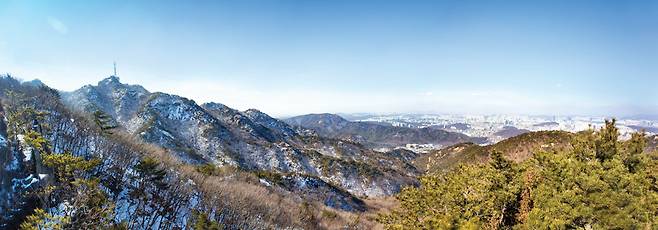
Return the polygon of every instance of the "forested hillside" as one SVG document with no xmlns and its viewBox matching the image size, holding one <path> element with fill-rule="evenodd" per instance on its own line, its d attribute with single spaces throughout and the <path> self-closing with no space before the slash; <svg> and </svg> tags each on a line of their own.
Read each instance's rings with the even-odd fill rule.
<svg viewBox="0 0 658 230">
<path fill-rule="evenodd" d="M 538 151 L 528 159 L 519 163 L 506 159 L 500 151 L 492 150 L 488 163 L 461 165 L 452 170 L 430 174 L 421 178 L 422 184 L 419 188 L 407 188 L 397 196 L 401 206 L 390 213 L 380 215 L 379 220 L 389 229 L 656 229 L 658 225 L 658 153 L 645 151 L 646 139 L 640 132 L 627 141 L 619 141 L 617 128 L 613 119 L 602 130 L 581 132 L 574 137 L 569 148 Z"/>
</svg>

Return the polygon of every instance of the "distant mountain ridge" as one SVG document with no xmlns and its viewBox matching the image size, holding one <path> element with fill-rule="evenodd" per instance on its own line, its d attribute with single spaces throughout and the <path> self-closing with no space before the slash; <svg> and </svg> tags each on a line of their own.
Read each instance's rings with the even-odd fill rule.
<svg viewBox="0 0 658 230">
<path fill-rule="evenodd" d="M 361 143 L 372 148 L 392 148 L 409 144 L 431 144 L 445 146 L 464 142 L 479 141 L 466 135 L 447 131 L 431 127 L 423 128 L 418 128 L 398 127 L 387 124 L 370 122 L 352 121 L 347 120 L 338 115 L 325 113 L 323 114 L 311 114 L 293 117 L 285 119 L 288 124 L 299 127 L 310 129 L 325 137 L 346 139 Z"/>
<path fill-rule="evenodd" d="M 493 135 L 500 137 L 503 139 L 507 139 L 513 137 L 526 133 L 531 132 L 530 130 L 523 129 L 519 129 L 515 127 L 511 126 L 506 126 L 501 129 L 501 130 L 494 133 Z"/>
</svg>

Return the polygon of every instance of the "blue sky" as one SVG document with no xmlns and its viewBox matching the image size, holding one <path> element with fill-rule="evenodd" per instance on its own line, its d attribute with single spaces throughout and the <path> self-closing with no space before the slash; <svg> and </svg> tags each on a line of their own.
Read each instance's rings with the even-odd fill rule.
<svg viewBox="0 0 658 230">
<path fill-rule="evenodd" d="M 337 1 L 197 1 L 193 4 L 185 1 L 60 1 L 0 0 L 0 72 L 7 72 L 24 79 L 38 78 L 53 87 L 64 90 L 73 90 L 86 84 L 94 84 L 111 73 L 113 61 L 117 60 L 119 76 L 124 82 L 143 85 L 150 90 L 178 94 L 200 102 L 215 101 L 240 109 L 255 108 L 277 116 L 317 112 L 529 114 L 556 114 L 625 115 L 658 113 L 658 1 Z"/>
</svg>

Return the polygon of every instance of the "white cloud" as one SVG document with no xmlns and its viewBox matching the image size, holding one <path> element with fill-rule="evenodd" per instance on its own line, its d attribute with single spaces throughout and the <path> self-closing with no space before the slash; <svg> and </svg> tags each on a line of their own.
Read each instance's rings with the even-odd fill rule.
<svg viewBox="0 0 658 230">
<path fill-rule="evenodd" d="M 53 29 L 57 32 L 61 34 L 67 34 L 68 32 L 68 28 L 63 22 L 56 18 L 52 17 L 48 17 L 47 22 L 48 20 L 48 23 L 51 27 Z"/>
</svg>

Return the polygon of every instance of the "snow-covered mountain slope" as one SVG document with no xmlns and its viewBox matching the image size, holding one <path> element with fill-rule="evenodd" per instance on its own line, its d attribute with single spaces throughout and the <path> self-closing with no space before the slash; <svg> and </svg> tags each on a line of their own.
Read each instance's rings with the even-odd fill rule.
<svg viewBox="0 0 658 230">
<path fill-rule="evenodd" d="M 359 145 L 346 145 L 337 140 L 304 135 L 297 132 L 295 128 L 260 111 L 253 109 L 242 112 L 218 103 L 209 103 L 199 106 L 193 101 L 179 96 L 162 93 L 150 93 L 140 86 L 122 84 L 117 77 L 110 77 L 99 82 L 97 86 L 87 86 L 70 93 L 64 93 L 65 101 L 73 108 L 92 113 L 99 110 L 113 117 L 126 131 L 147 141 L 174 151 L 187 163 L 210 163 L 220 165 L 232 165 L 247 170 L 263 170 L 281 173 L 294 173 L 315 176 L 357 195 L 377 196 L 394 194 L 404 186 L 417 183 L 413 176 L 417 173 L 406 161 L 390 157 L 385 153 L 376 152 Z"/>
<path fill-rule="evenodd" d="M 283 141 L 284 137 L 277 135 L 273 130 L 256 123 L 243 113 L 239 111 L 218 103 L 206 103 L 202 105 L 205 110 L 231 127 L 235 133 L 239 134 L 240 137 L 251 141 L 263 141 L 274 142 Z"/>
<path fill-rule="evenodd" d="M 245 115 L 254 122 L 268 128 L 274 132 L 278 136 L 286 139 L 290 139 L 294 137 L 298 136 L 298 132 L 294 130 L 294 128 L 290 126 L 281 120 L 275 119 L 264 113 L 258 110 L 254 109 L 249 109 L 244 112 Z"/>
<path fill-rule="evenodd" d="M 88 111 L 94 111 L 99 110 L 114 117 L 121 122 L 127 122 L 134 116 L 143 102 L 148 99 L 149 92 L 141 86 L 137 85 L 133 85 L 121 84 L 118 77 L 112 76 L 99 82 L 97 86 L 87 85 L 77 90 L 73 93 L 64 93 L 63 98 L 65 102 L 78 108 L 83 108 Z"/>
<path fill-rule="evenodd" d="M 72 207 L 69 202 L 74 193 L 60 193 L 45 202 L 36 192 L 54 182 L 49 179 L 59 177 L 41 166 L 40 154 L 62 155 L 68 153 L 80 158 L 99 160 L 99 165 L 90 172 L 77 172 L 82 177 L 91 177 L 99 183 L 99 187 L 111 202 L 114 221 L 118 224 L 124 222 L 132 229 L 185 229 L 193 210 L 209 214 L 209 218 L 220 223 L 227 229 L 317 229 L 317 223 L 303 221 L 299 215 L 319 215 L 319 211 L 328 207 L 357 212 L 365 210 L 365 203 L 344 189 L 315 176 L 293 173 L 280 173 L 270 170 L 268 175 L 279 175 L 259 179 L 260 171 L 248 172 L 241 169 L 226 173 L 201 173 L 199 165 L 186 164 L 181 158 L 168 149 L 146 143 L 140 135 L 134 136 L 127 133 L 127 129 L 108 132 L 99 124 L 94 122 L 94 114 L 83 114 L 70 111 L 60 100 L 60 94 L 50 88 L 22 85 L 15 79 L 0 77 L 0 89 L 10 85 L 9 90 L 0 92 L 0 102 L 8 102 L 8 119 L 0 119 L 0 135 L 5 141 L 0 149 L 0 161 L 2 180 L 0 184 L 0 229 L 13 229 L 36 208 L 41 208 L 51 215 L 62 217 L 69 215 L 62 211 Z M 216 119 L 203 113 L 189 112 L 199 110 L 192 101 L 169 95 L 152 94 L 152 100 L 147 99 L 139 106 L 147 109 L 136 111 L 130 120 L 138 120 L 144 117 L 157 116 L 156 120 L 169 129 L 173 130 L 168 122 L 192 120 L 184 126 L 194 126 L 195 122 L 206 124 L 213 124 L 204 119 Z M 138 167 L 144 159 L 156 159 L 158 169 L 164 170 L 163 185 L 154 191 L 158 199 L 137 199 L 134 194 L 143 194 L 144 190 L 137 188 L 147 180 Z M 46 144 L 37 150 L 28 145 L 26 133 L 37 133 Z M 158 107 L 165 106 L 172 102 L 180 113 L 158 114 Z M 13 135 L 7 135 L 5 124 L 10 124 Z M 141 203 L 141 211 L 135 211 L 135 203 Z M 231 167 L 217 167 L 221 171 Z"/>
</svg>

